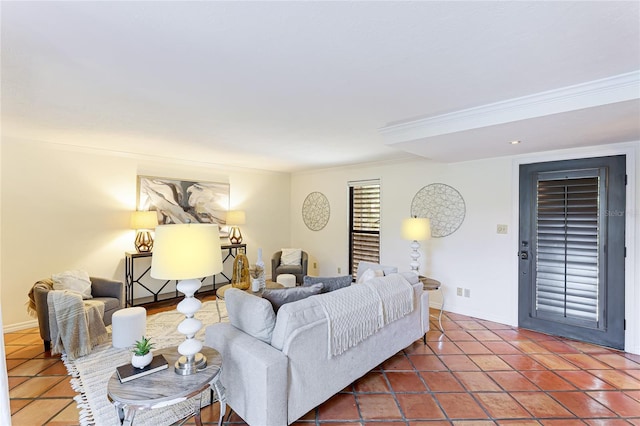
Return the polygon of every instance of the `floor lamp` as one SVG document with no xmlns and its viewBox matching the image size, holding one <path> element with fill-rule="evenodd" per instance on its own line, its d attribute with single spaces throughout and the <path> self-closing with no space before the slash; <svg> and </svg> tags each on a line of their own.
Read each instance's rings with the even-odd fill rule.
<svg viewBox="0 0 640 426">
<path fill-rule="evenodd" d="M 151 265 L 151 276 L 156 279 L 171 280 L 178 280 L 177 290 L 185 294 L 185 298 L 177 305 L 177 310 L 185 315 L 185 319 L 178 325 L 178 331 L 185 336 L 185 341 L 179 345 L 178 350 L 181 356 L 175 364 L 175 372 L 182 375 L 190 375 L 207 367 L 207 359 L 200 351 L 203 345 L 200 341 L 195 338 L 195 334 L 202 328 L 202 322 L 194 317 L 195 313 L 201 308 L 201 302 L 193 296 L 201 286 L 201 278 L 214 275 L 222 271 L 223 267 L 219 233 L 217 224 L 176 224 L 157 226 L 155 233 L 155 242 Z"/>
<path fill-rule="evenodd" d="M 402 237 L 408 240 L 412 240 L 411 247 L 412 250 L 411 255 L 412 260 L 410 264 L 412 272 L 413 270 L 419 276 L 419 264 L 418 259 L 421 255 L 418 251 L 420 245 L 418 241 L 429 239 L 431 237 L 430 220 L 427 218 L 421 218 L 413 217 L 404 220 L 402 224 Z"/>
</svg>

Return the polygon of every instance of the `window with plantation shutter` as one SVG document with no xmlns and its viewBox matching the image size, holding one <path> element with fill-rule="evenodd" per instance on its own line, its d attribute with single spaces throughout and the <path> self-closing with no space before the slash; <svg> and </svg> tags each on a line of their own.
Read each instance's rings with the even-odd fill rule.
<svg viewBox="0 0 640 426">
<path fill-rule="evenodd" d="M 380 223 L 380 186 L 379 181 L 372 181 L 350 182 L 350 269 L 352 276 L 355 278 L 357 271 L 357 266 L 360 261 L 365 261 L 379 263 Z"/>
</svg>

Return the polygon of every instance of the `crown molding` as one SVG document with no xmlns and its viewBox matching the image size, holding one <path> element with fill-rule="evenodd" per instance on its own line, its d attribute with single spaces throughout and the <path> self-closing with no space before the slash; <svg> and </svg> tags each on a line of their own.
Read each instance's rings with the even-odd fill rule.
<svg viewBox="0 0 640 426">
<path fill-rule="evenodd" d="M 640 70 L 548 91 L 471 108 L 436 116 L 390 124 L 378 129 L 385 139 L 387 146 L 417 139 L 430 137 L 539 117 L 626 101 L 640 99 Z"/>
</svg>

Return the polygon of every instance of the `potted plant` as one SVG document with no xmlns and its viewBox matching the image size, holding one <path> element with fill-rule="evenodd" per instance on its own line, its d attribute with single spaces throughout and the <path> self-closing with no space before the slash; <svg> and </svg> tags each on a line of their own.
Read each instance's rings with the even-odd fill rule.
<svg viewBox="0 0 640 426">
<path fill-rule="evenodd" d="M 261 265 L 256 265 L 249 269 L 251 280 L 251 290 L 254 292 L 258 292 L 261 288 L 262 280 L 261 280 L 264 275 L 264 269 Z"/>
<path fill-rule="evenodd" d="M 141 340 L 136 341 L 132 349 L 133 354 L 131 363 L 134 367 L 139 368 L 143 368 L 151 363 L 153 356 L 151 349 L 153 349 L 153 344 L 149 338 L 142 336 Z"/>
</svg>

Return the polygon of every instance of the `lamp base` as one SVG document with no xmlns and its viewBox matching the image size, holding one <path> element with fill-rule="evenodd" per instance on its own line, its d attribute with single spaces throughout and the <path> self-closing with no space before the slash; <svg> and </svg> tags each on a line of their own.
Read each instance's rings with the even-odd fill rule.
<svg viewBox="0 0 640 426">
<path fill-rule="evenodd" d="M 178 359 L 174 365 L 174 370 L 176 374 L 183 375 L 191 375 L 203 370 L 207 367 L 207 358 L 201 353 L 196 353 L 193 360 L 190 362 L 186 356 L 182 356 Z"/>
<path fill-rule="evenodd" d="M 229 239 L 232 245 L 233 244 L 241 244 L 242 240 L 242 235 L 239 227 L 237 226 L 232 226 L 231 231 L 230 229 Z"/>
<path fill-rule="evenodd" d="M 419 256 L 420 258 L 420 254 L 418 250 L 420 246 L 421 245 L 417 242 L 419 241 L 414 240 L 410 246 L 412 250 L 411 255 L 412 262 L 410 263 L 411 271 L 412 271 L 419 275 L 419 267 L 420 263 L 418 261 Z"/>
<path fill-rule="evenodd" d="M 150 231 L 138 231 L 136 237 L 134 245 L 135 245 L 137 251 L 141 253 L 151 252 L 152 250 L 154 241 Z"/>
</svg>

